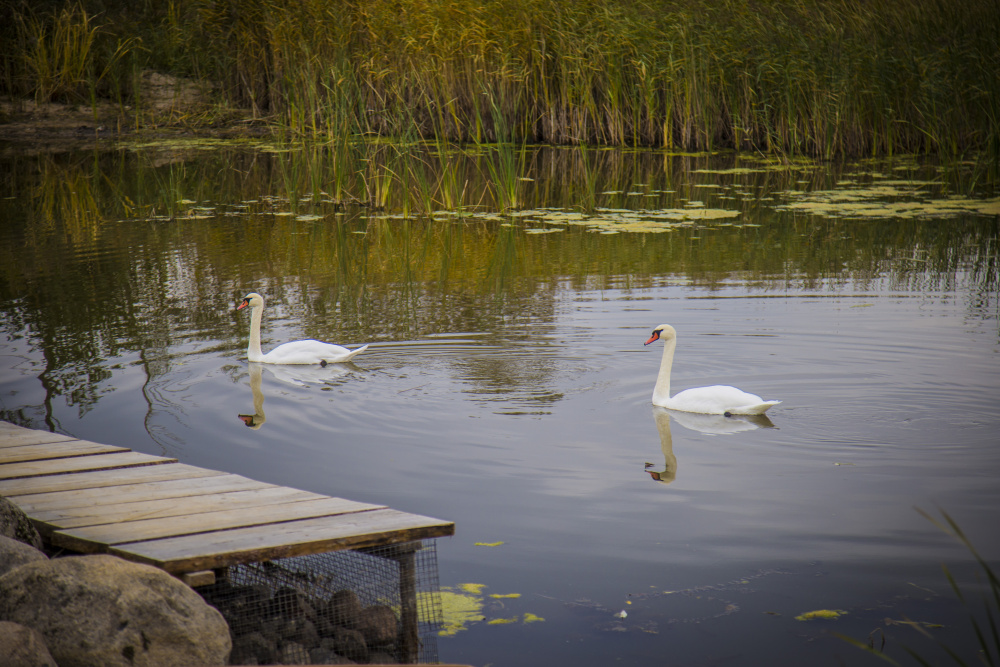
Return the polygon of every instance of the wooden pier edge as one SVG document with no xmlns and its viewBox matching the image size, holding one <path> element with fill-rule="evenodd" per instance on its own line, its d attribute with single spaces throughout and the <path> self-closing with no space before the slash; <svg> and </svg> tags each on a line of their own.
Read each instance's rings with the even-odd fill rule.
<svg viewBox="0 0 1000 667">
<path fill-rule="evenodd" d="M 81 553 L 105 553 L 163 569 L 193 588 L 212 584 L 231 566 L 349 549 L 395 560 L 399 567 L 401 662 L 416 663 L 419 651 L 415 556 L 421 540 L 454 535 L 454 523 L 376 505 L 330 497 L 183 464 L 174 458 L 137 453 L 125 448 L 79 440 L 68 436 L 29 429 L 0 420 L 0 494 L 23 509 L 48 545 Z"/>
</svg>

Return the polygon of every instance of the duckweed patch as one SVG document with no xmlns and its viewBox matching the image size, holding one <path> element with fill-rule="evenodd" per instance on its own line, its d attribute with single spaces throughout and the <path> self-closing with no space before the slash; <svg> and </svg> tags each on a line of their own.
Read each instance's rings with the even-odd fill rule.
<svg viewBox="0 0 1000 667">
<path fill-rule="evenodd" d="M 1000 215 L 1000 198 L 977 199 L 958 195 L 944 196 L 931 194 L 931 189 L 938 186 L 934 181 L 886 179 L 864 184 L 855 180 L 847 180 L 836 183 L 843 188 L 808 192 L 788 190 L 778 194 L 784 199 L 784 203 L 777 205 L 774 209 L 833 218 L 852 219 L 931 219 L 949 217 L 963 214 L 986 215 Z"/>
<path fill-rule="evenodd" d="M 481 622 L 491 626 L 544 621 L 544 618 L 529 612 L 511 616 L 511 611 L 508 607 L 509 601 L 518 600 L 523 596 L 519 593 L 508 593 L 484 594 L 485 584 L 471 583 L 465 583 L 452 587 L 442 587 L 440 592 L 442 605 L 443 622 L 439 636 L 453 636 L 459 632 L 468 629 L 469 624 Z M 494 618 L 489 617 L 496 614 Z"/>
<path fill-rule="evenodd" d="M 634 232 L 641 233 L 660 233 L 669 232 L 679 227 L 691 226 L 697 223 L 732 221 L 741 215 L 741 211 L 710 208 L 703 208 L 703 202 L 688 202 L 687 207 L 683 208 L 644 210 L 597 208 L 593 214 L 562 210 L 541 209 L 518 212 L 518 216 L 529 223 L 551 225 L 547 227 L 533 226 L 525 228 L 524 232 L 528 234 L 543 234 L 564 231 L 570 226 L 581 227 L 589 231 L 604 233 Z"/>
<path fill-rule="evenodd" d="M 474 595 L 443 588 L 440 592 L 442 606 L 443 622 L 439 636 L 452 636 L 465 629 L 468 624 L 474 622 L 482 620 L 482 599 Z"/>
<path fill-rule="evenodd" d="M 517 623 L 519 619 L 516 617 L 511 618 L 501 618 L 493 619 L 487 622 L 488 625 L 495 625 L 510 624 Z"/>
<path fill-rule="evenodd" d="M 848 612 L 841 610 L 821 609 L 803 613 L 795 617 L 798 621 L 806 621 L 818 619 L 836 619 Z"/>
</svg>

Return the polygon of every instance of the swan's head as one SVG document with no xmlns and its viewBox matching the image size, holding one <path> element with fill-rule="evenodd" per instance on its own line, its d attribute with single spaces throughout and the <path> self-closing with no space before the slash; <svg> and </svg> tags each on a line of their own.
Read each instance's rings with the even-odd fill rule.
<svg viewBox="0 0 1000 667">
<path fill-rule="evenodd" d="M 256 293 L 252 292 L 245 296 L 239 306 L 237 306 L 237 310 L 242 309 L 248 306 L 252 309 L 255 308 L 260 308 L 264 306 L 264 301 L 262 296 Z"/>
<path fill-rule="evenodd" d="M 651 337 L 646 341 L 644 345 L 648 345 L 662 338 L 664 340 L 670 340 L 676 337 L 676 331 L 670 324 L 661 324 L 653 329 Z"/>
</svg>

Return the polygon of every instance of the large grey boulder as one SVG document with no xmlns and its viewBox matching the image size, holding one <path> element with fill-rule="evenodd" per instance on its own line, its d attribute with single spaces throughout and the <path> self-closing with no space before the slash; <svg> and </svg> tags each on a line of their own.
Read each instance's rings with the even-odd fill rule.
<svg viewBox="0 0 1000 667">
<path fill-rule="evenodd" d="M 0 654 L 4 667 L 57 667 L 56 663 L 47 649 L 42 637 L 37 631 L 22 625 L 4 621 L 0 621 Z"/>
<path fill-rule="evenodd" d="M 8 537 L 0 535 L 0 576 L 7 572 L 26 563 L 41 560 L 47 560 L 48 558 L 44 553 L 24 543 Z"/>
<path fill-rule="evenodd" d="M 232 647 L 228 627 L 218 611 L 204 602 L 200 596 L 175 578 L 154 567 L 133 563 L 108 555 L 66 557 L 24 564 L 0 577 L 0 620 L 9 620 L 37 630 L 60 667 L 175 667 L 225 665 Z"/>
<path fill-rule="evenodd" d="M 0 496 L 0 534 L 30 545 L 39 550 L 44 549 L 41 537 L 28 517 L 18 506 L 8 499 Z"/>
</svg>

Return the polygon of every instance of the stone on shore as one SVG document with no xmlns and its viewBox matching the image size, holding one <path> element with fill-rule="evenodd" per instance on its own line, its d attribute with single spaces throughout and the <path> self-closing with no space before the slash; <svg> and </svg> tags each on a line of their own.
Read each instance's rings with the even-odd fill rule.
<svg viewBox="0 0 1000 667">
<path fill-rule="evenodd" d="M 28 627 L 7 621 L 0 621 L 0 656 L 4 656 L 2 664 L 6 667 L 58 667 L 47 648 L 41 635 L 36 631 Z"/>
<path fill-rule="evenodd" d="M 41 634 L 49 651 L 60 667 L 175 667 L 223 665 L 227 663 L 231 648 L 230 632 L 220 613 L 179 580 L 154 567 L 133 563 L 108 555 L 68 557 L 27 563 L 0 577 L 0 618 L 30 627 Z"/>
<path fill-rule="evenodd" d="M 39 550 L 44 549 L 41 537 L 28 517 L 17 505 L 8 499 L 0 496 L 0 535 L 6 536 L 29 545 Z"/>
<path fill-rule="evenodd" d="M 0 535 L 0 576 L 13 569 L 27 563 L 42 560 L 48 560 L 48 557 L 42 552 L 29 545 L 22 542 L 6 536 Z"/>
</svg>

